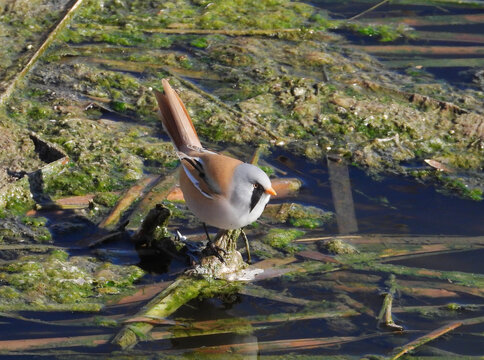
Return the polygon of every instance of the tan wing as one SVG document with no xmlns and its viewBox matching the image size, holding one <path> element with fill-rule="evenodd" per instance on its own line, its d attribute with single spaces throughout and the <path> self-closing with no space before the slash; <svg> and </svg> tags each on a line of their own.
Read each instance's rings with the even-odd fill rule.
<svg viewBox="0 0 484 360">
<path fill-rule="evenodd" d="M 164 127 L 178 151 L 189 153 L 194 148 L 202 148 L 201 144 L 190 117 L 183 103 L 176 92 L 171 87 L 169 83 L 165 78 L 162 82 L 165 94 L 163 94 L 155 90 L 155 94 L 160 110 L 160 117 Z"/>
<path fill-rule="evenodd" d="M 218 195 L 229 195 L 230 187 L 234 170 L 242 162 L 236 159 L 222 155 L 209 152 L 201 152 L 194 156 L 181 156 L 184 175 L 181 176 L 186 176 L 197 190 L 202 193 L 205 197 L 212 198 Z"/>
</svg>

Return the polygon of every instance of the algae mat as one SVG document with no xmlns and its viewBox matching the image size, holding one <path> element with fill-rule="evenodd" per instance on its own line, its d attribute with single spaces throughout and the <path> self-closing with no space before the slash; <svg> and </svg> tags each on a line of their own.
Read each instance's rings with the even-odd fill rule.
<svg viewBox="0 0 484 360">
<path fill-rule="evenodd" d="M 150 349 L 166 351 L 167 356 L 222 357 L 229 351 L 245 356 L 257 350 L 274 358 L 283 350 L 306 356 L 333 355 L 340 346 L 348 356 L 361 356 L 366 343 L 378 354 L 398 356 L 422 346 L 426 355 L 453 356 L 464 349 L 440 343 L 434 346 L 426 344 L 448 332 L 465 333 L 470 347 L 481 339 L 482 276 L 471 272 L 424 268 L 416 259 L 412 266 L 395 263 L 417 255 L 478 254 L 483 239 L 473 236 L 435 238 L 409 235 L 402 224 L 400 236 L 375 235 L 349 239 L 328 236 L 335 232 L 355 232 L 357 224 L 344 168 L 336 168 L 338 161 L 355 165 L 375 177 L 389 174 L 411 177 L 419 187 L 434 184 L 439 190 L 478 202 L 483 196 L 483 92 L 478 87 L 458 88 L 437 80 L 424 71 L 429 62 L 397 57 L 411 48 L 374 46 L 356 49 L 334 31 L 400 44 L 420 35 L 408 27 L 408 19 L 373 21 L 364 16 L 358 21 L 330 20 L 323 6 L 287 1 L 84 1 L 67 2 L 11 1 L 0 4 L 0 29 L 5 51 L 1 54 L 0 169 L 1 306 L 6 325 L 20 330 L 7 342 L 0 343 L 3 350 L 20 351 L 37 348 L 37 355 L 73 355 L 70 348 L 93 346 L 104 353 L 111 351 L 106 345 L 129 316 L 164 287 L 169 277 L 149 277 L 137 267 L 139 256 L 123 239 L 122 221 L 129 218 L 135 231 L 148 208 L 170 194 L 177 159 L 157 119 L 153 89 L 160 87 L 161 78 L 169 78 L 188 108 L 204 144 L 249 160 L 257 145 L 268 144 L 260 163 L 273 178 L 291 175 L 306 183 L 298 196 L 268 209 L 261 224 L 248 230 L 259 266 L 271 269 L 260 282 L 216 300 L 196 300 L 154 331 L 132 353 L 141 356 Z M 197 229 L 198 225 L 181 203 L 169 203 L 175 216 L 170 228 Z M 478 2 L 439 1 L 437 6 L 464 13 L 483 8 Z M 400 68 L 405 61 L 406 75 L 391 71 L 363 51 L 386 53 L 390 66 Z M 60 321 L 61 311 L 100 311 L 100 316 Z M 327 180 L 337 189 L 330 200 L 316 201 L 311 192 L 328 189 Z M 395 203 L 371 197 L 361 190 L 372 205 L 365 205 L 370 214 L 375 203 L 392 211 Z M 23 324 L 48 329 L 41 338 L 21 329 Z M 20 314 L 21 310 L 55 310 L 55 319 L 47 315 Z M 211 312 L 212 318 L 201 318 L 189 310 L 191 305 Z M 464 21 L 457 17 L 419 20 L 435 23 Z M 112 226 L 104 226 L 112 209 L 120 209 Z M 314 167 L 327 156 L 330 173 Z M 233 315 L 217 308 L 217 304 L 238 309 Z M 277 337 L 285 328 L 290 328 L 290 340 Z M 460 37 L 459 41 L 479 41 L 479 37 Z M 312 329 L 311 333 L 297 332 L 300 327 Z M 362 1 L 362 10 L 375 5 Z M 442 53 L 445 49 L 432 48 L 428 52 Z M 167 270 L 158 263 L 155 271 Z M 308 164 L 300 168 L 291 161 Z M 158 176 L 166 181 L 154 185 Z M 98 247 L 109 240 L 115 244 Z M 236 307 L 241 298 L 245 308 Z M 474 14 L 469 21 L 481 21 Z M 219 336 L 213 343 L 208 336 Z"/>
</svg>

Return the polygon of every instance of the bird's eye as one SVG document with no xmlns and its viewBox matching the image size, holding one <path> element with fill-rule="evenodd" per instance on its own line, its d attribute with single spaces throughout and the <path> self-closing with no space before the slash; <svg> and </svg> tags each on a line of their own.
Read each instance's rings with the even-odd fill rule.
<svg viewBox="0 0 484 360">
<path fill-rule="evenodd" d="M 260 188 L 260 184 L 256 183 L 254 183 L 253 186 L 254 189 L 256 189 Z"/>
</svg>

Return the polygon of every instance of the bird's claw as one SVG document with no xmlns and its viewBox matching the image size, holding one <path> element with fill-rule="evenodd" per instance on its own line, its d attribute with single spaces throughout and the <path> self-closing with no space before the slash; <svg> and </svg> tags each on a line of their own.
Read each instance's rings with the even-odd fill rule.
<svg viewBox="0 0 484 360">
<path fill-rule="evenodd" d="M 210 241 L 209 240 L 203 252 L 204 253 L 208 255 L 215 255 L 222 263 L 226 263 L 225 262 L 224 258 L 220 254 L 221 251 L 225 256 L 227 253 L 227 251 L 225 249 L 221 248 Z"/>
</svg>

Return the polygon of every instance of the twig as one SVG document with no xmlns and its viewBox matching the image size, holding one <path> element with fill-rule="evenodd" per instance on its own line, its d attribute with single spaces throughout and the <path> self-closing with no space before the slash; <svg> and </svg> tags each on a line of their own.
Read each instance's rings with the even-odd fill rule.
<svg viewBox="0 0 484 360">
<path fill-rule="evenodd" d="M 140 181 L 129 189 L 124 195 L 118 202 L 107 217 L 99 224 L 99 228 L 108 228 L 117 223 L 120 219 L 122 213 L 136 200 L 158 179 L 158 176 L 148 176 Z"/>
<path fill-rule="evenodd" d="M 435 330 L 410 342 L 403 346 L 401 350 L 395 355 L 390 360 L 395 360 L 399 358 L 409 352 L 424 344 L 433 340 L 449 332 L 462 325 L 463 325 L 463 321 L 456 321 L 450 323 Z"/>
<path fill-rule="evenodd" d="M 121 305 L 130 304 L 138 302 L 145 301 L 153 297 L 172 283 L 172 281 L 164 281 L 162 282 L 156 283 L 139 287 L 137 291 L 133 294 L 126 296 L 108 303 L 110 305 Z"/>
<path fill-rule="evenodd" d="M 27 304 L 25 303 L 16 304 L 14 303 L 0 304 L 0 312 L 8 312 L 31 311 L 39 311 L 46 312 L 50 311 L 55 312 L 91 312 L 99 312 L 103 308 L 103 304 L 99 303 L 92 302 L 90 303 L 74 303 L 68 304 L 52 303 L 37 305 L 34 303 Z"/>
<path fill-rule="evenodd" d="M 238 292 L 242 294 L 255 297 L 268 299 L 290 304 L 307 306 L 310 305 L 316 305 L 317 302 L 301 298 L 297 298 L 283 294 L 279 291 L 272 290 L 251 284 L 248 284 Z"/>
<path fill-rule="evenodd" d="M 211 29 L 177 29 L 155 28 L 150 29 L 143 29 L 144 32 L 153 33 L 173 34 L 182 35 L 186 34 L 203 35 L 215 35 L 238 36 L 264 36 L 275 37 L 281 34 L 285 34 L 304 33 L 304 32 L 312 34 L 317 32 L 314 30 L 308 30 L 299 28 L 281 29 Z M 322 31 L 317 31 L 318 35 L 323 35 Z M 327 39 L 332 39 L 331 35 L 327 35 Z"/>
<path fill-rule="evenodd" d="M 44 338 L 28 339 L 6 340 L 0 340 L 0 350 L 5 351 L 16 351 L 37 348 L 54 348 L 80 346 L 96 346 L 107 343 L 111 335 L 109 334 L 102 334 L 98 335 L 88 335 L 73 337 L 62 337 Z"/>
<path fill-rule="evenodd" d="M 42 324 L 46 325 L 65 326 L 71 326 L 72 328 L 73 324 L 72 323 L 68 324 L 59 323 L 37 319 L 29 318 L 25 317 L 14 312 L 0 312 L 0 317 L 9 318 L 23 321 L 28 322 Z M 76 319 L 77 324 L 80 321 Z"/>
<path fill-rule="evenodd" d="M 384 298 L 382 307 L 378 316 L 378 320 L 381 325 L 382 323 L 393 330 L 399 331 L 403 331 L 403 327 L 394 323 L 392 316 L 392 308 L 393 296 L 395 292 L 395 277 L 392 273 L 388 282 L 390 286 L 389 291 L 384 294 Z"/>
<path fill-rule="evenodd" d="M 484 322 L 484 315 L 479 317 L 466 319 L 452 322 L 439 328 L 404 345 L 398 353 L 391 358 L 391 360 L 395 360 L 407 353 L 426 343 L 431 341 L 461 326 L 465 326 L 478 324 Z"/>
<path fill-rule="evenodd" d="M 227 286 L 227 282 L 222 280 L 214 280 L 209 281 L 203 278 L 199 279 L 198 278 L 182 276 L 175 281 L 158 295 L 141 311 L 134 316 L 141 318 L 166 318 L 180 307 L 189 301 L 203 294 L 204 289 L 209 288 L 211 294 L 221 291 L 223 287 Z M 131 348 L 140 340 L 144 339 L 152 329 L 154 325 L 150 323 L 140 321 L 124 326 L 112 341 L 112 343 L 124 349 Z"/>
<path fill-rule="evenodd" d="M 258 165 L 261 153 L 266 149 L 267 149 L 267 145 L 265 144 L 260 144 L 255 151 L 249 163 L 254 165 Z"/>
<path fill-rule="evenodd" d="M 279 351 L 289 352 L 322 348 L 333 347 L 347 343 L 383 336 L 389 335 L 385 333 L 376 333 L 372 334 L 359 336 L 316 338 L 289 339 L 270 341 L 241 343 L 237 344 L 230 344 L 207 347 L 202 347 L 195 349 L 195 354 L 230 354 L 230 356 L 234 356 L 236 354 L 251 353 L 259 351 L 262 352 L 281 352 Z"/>
<path fill-rule="evenodd" d="M 384 0 L 379 3 L 364 11 L 348 19 L 347 21 L 351 21 L 356 19 L 377 8 L 388 2 L 390 0 Z"/>
<path fill-rule="evenodd" d="M 352 239 L 359 238 L 362 236 L 354 235 L 341 235 L 343 236 L 338 235 L 335 235 L 331 236 L 316 237 L 310 238 L 302 238 L 293 240 L 293 242 L 313 242 L 326 240 L 330 240 L 335 238 L 342 239 Z"/>
<path fill-rule="evenodd" d="M 0 245 L 0 251 L 11 250 L 46 250 L 57 249 L 64 250 L 65 248 L 57 246 L 52 245 L 36 244 L 13 244 L 3 245 L 4 244 Z"/>
<path fill-rule="evenodd" d="M 341 264 L 341 262 L 335 259 L 333 256 L 324 254 L 318 251 L 306 250 L 302 250 L 304 251 L 299 251 L 296 255 L 304 258 L 323 262 L 328 262 L 337 264 Z"/>
<path fill-rule="evenodd" d="M 19 73 L 16 74 L 16 75 L 0 96 L 0 105 L 4 104 L 4 103 L 9 97 L 17 85 L 25 76 L 30 70 L 40 57 L 54 40 L 58 33 L 65 27 L 68 22 L 73 16 L 75 12 L 79 7 L 83 0 L 76 0 L 70 2 L 69 7 L 64 16 L 59 21 L 55 27 L 50 33 L 42 44 Z"/>
<path fill-rule="evenodd" d="M 425 257 L 431 255 L 436 256 L 434 255 L 455 254 L 461 252 L 469 251 L 474 248 L 471 243 L 469 246 L 462 245 L 463 247 L 454 246 L 453 250 L 449 244 L 448 249 L 444 250 L 437 248 L 445 245 L 435 244 L 435 248 L 432 248 L 432 245 L 428 246 L 424 249 L 419 250 L 411 249 L 403 249 L 396 253 L 390 254 L 388 253 L 380 255 L 381 263 L 392 262 L 390 261 L 413 259 L 421 257 Z M 386 250 L 390 251 L 391 249 Z"/>
<path fill-rule="evenodd" d="M 406 312 L 429 313 L 435 311 L 439 311 L 443 310 L 454 311 L 449 309 L 449 307 L 454 306 L 458 306 L 459 311 L 464 310 L 469 310 L 480 309 L 484 307 L 484 304 L 474 304 L 448 303 L 450 304 L 436 305 L 431 305 L 411 306 L 397 307 L 393 307 L 393 312 L 396 313 L 408 313 Z"/>
<path fill-rule="evenodd" d="M 149 191 L 134 208 L 128 219 L 129 221 L 127 228 L 130 230 L 139 230 L 141 223 L 146 217 L 150 211 L 152 209 L 158 204 L 162 203 L 171 193 L 177 184 L 178 178 L 176 174 L 178 167 L 158 180 Z"/>
<path fill-rule="evenodd" d="M 480 274 L 470 274 L 457 271 L 440 271 L 421 268 L 410 267 L 401 265 L 384 264 L 376 262 L 372 262 L 371 265 L 360 263 L 353 263 L 350 267 L 354 270 L 367 270 L 370 265 L 373 271 L 389 273 L 406 276 L 408 275 L 419 278 L 424 278 L 439 279 L 447 281 L 451 281 L 455 284 L 462 285 L 468 285 L 468 281 L 467 278 L 471 278 L 476 287 L 481 287 L 484 283 L 484 277 Z"/>
</svg>

